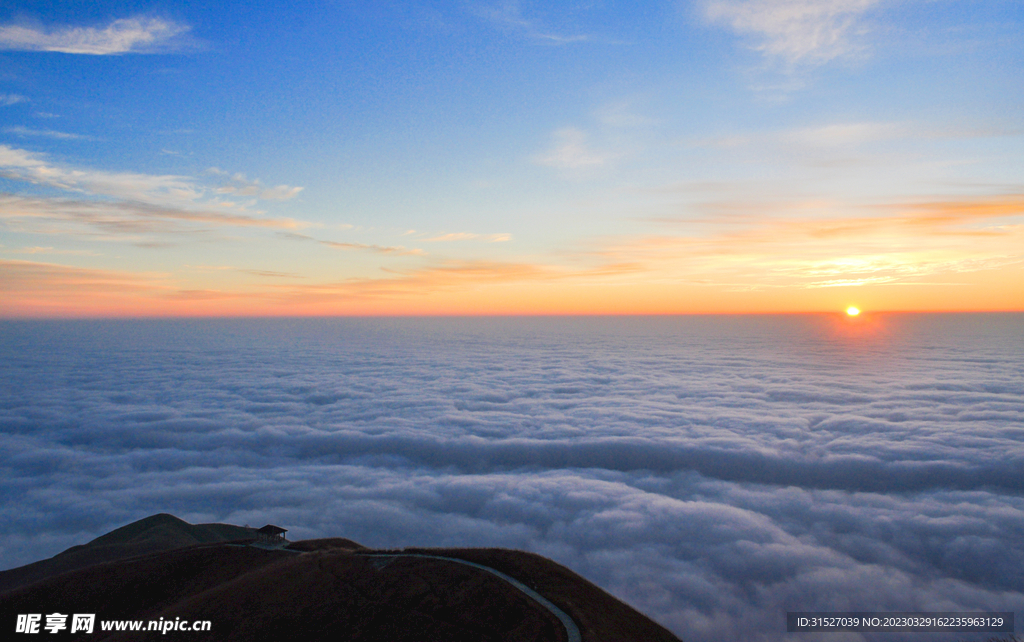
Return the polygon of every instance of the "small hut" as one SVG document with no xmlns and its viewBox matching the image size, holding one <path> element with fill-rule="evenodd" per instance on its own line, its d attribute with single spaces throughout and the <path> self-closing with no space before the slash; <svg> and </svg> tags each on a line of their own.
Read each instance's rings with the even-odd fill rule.
<svg viewBox="0 0 1024 642">
<path fill-rule="evenodd" d="M 286 541 L 284 534 L 288 531 L 273 524 L 268 524 L 256 531 L 256 542 L 267 544 L 279 544 Z"/>
</svg>

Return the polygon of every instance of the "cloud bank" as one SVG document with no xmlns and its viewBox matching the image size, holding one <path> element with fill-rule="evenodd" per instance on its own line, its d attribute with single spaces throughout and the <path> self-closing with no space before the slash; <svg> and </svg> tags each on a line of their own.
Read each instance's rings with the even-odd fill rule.
<svg viewBox="0 0 1024 642">
<path fill-rule="evenodd" d="M 685 640 L 785 639 L 785 610 L 1024 610 L 1024 484 L 1024 383 L 1021 315 L 888 315 L 871 334 L 848 334 L 825 317 L 764 317 L 552 319 L 393 319 L 217 321 L 3 322 L 0 337 L 0 373 L 8 383 L 0 393 L 0 558 L 3 568 L 27 563 L 149 514 L 166 510 L 193 521 L 283 524 L 295 538 L 340 535 L 373 546 L 506 546 L 536 551 L 567 565 L 668 626 Z"/>
</svg>

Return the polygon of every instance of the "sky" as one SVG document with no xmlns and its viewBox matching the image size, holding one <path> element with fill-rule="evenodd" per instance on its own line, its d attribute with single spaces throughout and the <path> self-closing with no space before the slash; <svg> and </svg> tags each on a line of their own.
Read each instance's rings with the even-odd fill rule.
<svg viewBox="0 0 1024 642">
<path fill-rule="evenodd" d="M 14 2 L 0 7 L 0 313 L 1 317 L 742 313 L 836 311 L 853 304 L 865 310 L 942 311 L 1024 310 L 1024 8 L 1015 0 L 682 0 L 671 2 L 396 2 L 183 3 L 170 1 Z"/>
</svg>

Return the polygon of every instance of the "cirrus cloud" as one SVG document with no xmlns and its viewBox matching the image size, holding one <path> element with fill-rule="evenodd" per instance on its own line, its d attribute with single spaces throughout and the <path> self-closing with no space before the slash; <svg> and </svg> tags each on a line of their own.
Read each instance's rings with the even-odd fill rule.
<svg viewBox="0 0 1024 642">
<path fill-rule="evenodd" d="M 28 98 L 17 94 L 0 94 L 0 106 L 9 106 L 23 102 L 28 102 Z"/>
<path fill-rule="evenodd" d="M 861 50 L 858 39 L 866 30 L 863 18 L 868 11 L 879 4 L 881 0 L 712 0 L 705 5 L 705 15 L 711 22 L 726 25 L 739 34 L 754 38 L 753 48 L 771 59 L 781 60 L 790 65 L 802 64 L 819 65 Z"/>
<path fill-rule="evenodd" d="M 0 50 L 55 52 L 72 54 L 105 55 L 135 53 L 152 53 L 172 50 L 180 44 L 179 38 L 190 31 L 191 26 L 160 18 L 135 17 L 115 20 L 103 27 L 85 27 L 63 26 L 48 28 L 36 26 L 8 24 L 0 26 Z"/>
<path fill-rule="evenodd" d="M 261 216 L 244 205 L 221 200 L 221 189 L 212 190 L 192 177 L 166 174 L 160 175 L 129 172 L 114 172 L 69 166 L 52 162 L 44 155 L 0 144 L 0 177 L 74 193 L 74 198 L 0 194 L 0 219 L 37 225 L 30 230 L 48 234 L 72 232 L 83 227 L 101 230 L 107 233 L 136 235 L 142 233 L 180 232 L 187 231 L 186 225 L 209 225 L 295 229 L 303 226 L 300 222 L 290 219 L 272 219 Z M 274 198 L 284 191 L 298 192 L 301 188 L 283 187 L 264 189 L 256 181 L 245 183 L 247 189 L 261 188 L 260 198 Z"/>
<path fill-rule="evenodd" d="M 603 166 L 615 157 L 613 153 L 597 151 L 590 147 L 587 133 L 574 127 L 567 127 L 555 131 L 552 135 L 552 145 L 550 149 L 534 157 L 534 163 L 564 170 L 579 170 Z"/>
</svg>

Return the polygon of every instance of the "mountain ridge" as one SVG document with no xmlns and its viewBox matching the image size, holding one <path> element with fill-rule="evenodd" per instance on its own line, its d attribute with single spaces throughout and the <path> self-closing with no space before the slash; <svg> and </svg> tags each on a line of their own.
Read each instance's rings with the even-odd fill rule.
<svg viewBox="0 0 1024 642">
<path fill-rule="evenodd" d="M 536 554 L 508 549 L 412 548 L 397 550 L 374 550 L 342 537 L 305 540 L 274 547 L 257 547 L 250 538 L 200 542 L 113 559 L 43 577 L 0 592 L 0 617 L 11 621 L 23 613 L 96 613 L 96 620 L 210 621 L 213 632 L 174 632 L 176 639 L 243 641 L 333 639 L 456 642 L 460 640 L 567 640 L 568 627 L 548 608 L 499 576 L 505 575 L 533 590 L 570 617 L 584 642 L 678 641 L 670 632 L 569 569 Z M 109 555 L 202 538 L 226 537 L 255 530 L 223 524 L 194 533 L 191 529 L 211 525 L 193 525 L 163 513 L 135 522 L 51 558 L 87 559 L 90 549 Z M 159 632 L 125 633 L 97 631 L 90 635 L 69 638 L 86 640 L 163 639 Z M 19 569 L 0 572 L 0 580 Z M 498 573 L 484 572 L 476 564 Z"/>
<path fill-rule="evenodd" d="M 256 537 L 254 529 L 222 523 L 192 524 L 166 513 L 159 513 L 125 525 L 98 537 L 84 544 L 73 546 L 50 558 L 0 572 L 0 593 L 40 580 L 67 572 L 110 561 L 124 560 L 129 558 L 193 545 L 236 540 L 250 540 Z"/>
</svg>

